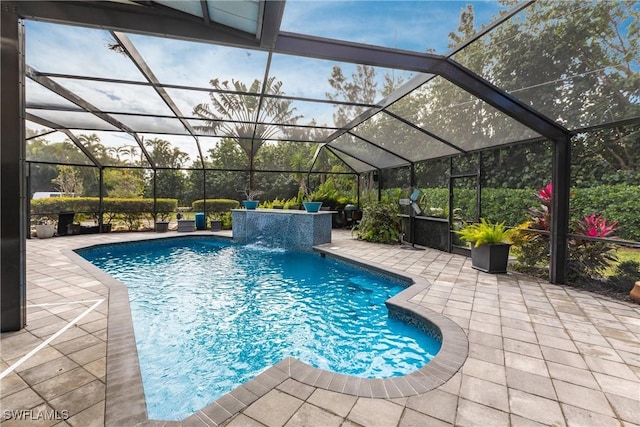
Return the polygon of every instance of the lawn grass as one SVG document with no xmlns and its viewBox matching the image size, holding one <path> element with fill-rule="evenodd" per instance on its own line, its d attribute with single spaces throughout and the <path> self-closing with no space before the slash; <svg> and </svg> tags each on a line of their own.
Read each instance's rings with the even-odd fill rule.
<svg viewBox="0 0 640 427">
<path fill-rule="evenodd" d="M 640 263 L 640 249 L 623 247 L 618 247 L 615 252 L 619 262 L 612 265 L 605 271 L 605 276 L 609 277 L 615 273 L 616 267 L 619 263 L 626 261 L 634 261 Z M 637 278 L 640 280 L 640 277 Z"/>
</svg>

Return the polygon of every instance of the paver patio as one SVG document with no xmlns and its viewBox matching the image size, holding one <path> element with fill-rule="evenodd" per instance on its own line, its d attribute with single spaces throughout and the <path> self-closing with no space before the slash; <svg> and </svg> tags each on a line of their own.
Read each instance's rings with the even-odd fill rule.
<svg viewBox="0 0 640 427">
<path fill-rule="evenodd" d="M 165 237 L 154 233 L 119 233 L 73 236 L 27 242 L 28 327 L 18 332 L 2 334 L 0 370 L 12 369 L 0 382 L 2 426 L 24 425 L 89 426 L 112 425 L 204 425 L 253 426 L 450 426 L 640 426 L 640 307 L 514 273 L 493 276 L 472 269 L 468 258 L 433 250 L 414 251 L 353 240 L 348 232 L 334 229 L 333 241 L 326 248 L 343 256 L 369 262 L 427 279 L 432 284 L 411 300 L 449 318 L 463 329 L 469 340 L 469 354 L 461 370 L 437 389 L 410 397 L 381 399 L 354 396 L 307 385 L 294 379 L 286 369 L 271 368 L 256 385 L 243 387 L 181 423 L 146 421 L 117 410 L 132 403 L 118 400 L 117 389 L 127 390 L 128 384 L 113 384 L 107 374 L 107 348 L 114 353 L 115 342 L 123 338 L 108 331 L 109 315 L 127 318 L 115 301 L 114 292 L 107 279 L 69 257 L 67 250 L 92 244 Z M 27 359 L 22 358 L 43 343 L 47 343 Z M 109 354 L 110 360 L 131 355 Z M 104 404 L 108 392 L 110 403 Z"/>
</svg>

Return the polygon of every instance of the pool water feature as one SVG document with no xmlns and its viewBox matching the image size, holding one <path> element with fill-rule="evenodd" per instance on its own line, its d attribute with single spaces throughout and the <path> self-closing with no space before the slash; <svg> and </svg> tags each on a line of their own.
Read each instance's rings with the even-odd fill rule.
<svg viewBox="0 0 640 427">
<path fill-rule="evenodd" d="M 316 367 L 350 375 L 372 378 L 385 378 L 407 374 L 424 366 L 439 351 L 440 343 L 415 327 L 388 317 L 384 301 L 404 289 L 407 284 L 367 272 L 361 269 L 317 254 L 294 252 L 251 245 L 239 245 L 209 238 L 190 237 L 163 239 L 140 243 L 101 246 L 79 251 L 81 255 L 128 286 L 130 302 L 149 419 L 182 420 L 287 356 L 294 357 Z"/>
</svg>

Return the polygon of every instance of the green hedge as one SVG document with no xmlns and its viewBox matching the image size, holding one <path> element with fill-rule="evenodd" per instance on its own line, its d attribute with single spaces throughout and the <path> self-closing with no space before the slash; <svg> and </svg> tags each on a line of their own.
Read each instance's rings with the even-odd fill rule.
<svg viewBox="0 0 640 427">
<path fill-rule="evenodd" d="M 571 189 L 572 197 L 570 202 L 571 212 L 571 225 L 590 214 L 602 214 L 609 220 L 618 222 L 617 236 L 622 239 L 636 241 L 640 241 L 640 186 L 618 185 Z M 538 189 L 483 188 L 481 195 L 482 200 L 481 213 L 482 217 L 492 222 L 504 222 L 510 226 L 515 226 L 529 219 L 528 208 L 540 206 L 539 201 L 534 197 Z M 448 188 L 422 188 L 423 195 L 419 203 L 428 215 L 430 208 L 441 209 L 446 216 L 448 212 Z M 456 206 L 461 209 L 462 218 L 473 218 L 475 211 L 476 193 L 474 189 L 455 189 Z"/>
<path fill-rule="evenodd" d="M 505 222 L 506 225 L 515 226 L 521 224 L 531 218 L 526 209 L 539 205 L 538 201 L 535 197 L 535 190 L 531 189 L 488 188 L 482 189 L 481 196 L 481 216 L 491 222 Z"/>
<path fill-rule="evenodd" d="M 572 189 L 573 196 L 571 200 L 571 218 L 573 222 L 592 214 L 601 214 L 609 220 L 618 221 L 617 237 L 627 240 L 640 241 L 640 186 L 632 186 L 622 184 L 617 185 Z"/>
<path fill-rule="evenodd" d="M 206 199 L 206 207 L 208 212 L 213 212 L 222 213 L 227 212 L 233 209 L 239 208 L 240 204 L 237 200 L 227 199 Z M 195 212 L 204 212 L 205 199 L 201 199 L 199 200 L 195 200 L 192 204 L 192 210 Z"/>
<path fill-rule="evenodd" d="M 99 209 L 99 197 L 62 197 L 58 198 L 50 198 L 31 200 L 31 213 L 44 215 L 51 214 L 55 214 L 67 211 L 93 213 L 98 213 Z M 116 213 L 127 212 L 154 213 L 154 200 L 151 198 L 103 198 L 103 211 Z M 162 199 L 158 198 L 156 202 L 157 211 L 165 213 L 174 212 L 177 207 L 178 199 Z"/>
</svg>

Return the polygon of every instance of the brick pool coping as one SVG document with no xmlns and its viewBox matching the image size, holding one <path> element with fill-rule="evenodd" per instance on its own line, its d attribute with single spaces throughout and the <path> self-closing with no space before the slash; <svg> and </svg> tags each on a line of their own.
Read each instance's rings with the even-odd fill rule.
<svg viewBox="0 0 640 427">
<path fill-rule="evenodd" d="M 290 378 L 310 386 L 353 396 L 384 399 L 407 397 L 429 392 L 447 382 L 463 365 L 468 355 L 469 344 L 466 335 L 460 326 L 445 316 L 420 305 L 412 299 L 431 285 L 427 280 L 419 276 L 397 271 L 332 251 L 326 244 L 313 249 L 322 255 L 334 257 L 414 284 L 386 301 L 391 316 L 413 324 L 442 340 L 441 349 L 431 361 L 420 369 L 405 376 L 385 379 L 369 379 L 350 376 L 316 368 L 289 356 L 267 369 L 249 381 L 231 391 L 181 422 L 187 423 L 209 418 L 217 424 L 223 423 Z M 107 336 L 105 426 L 135 425 L 141 423 L 145 425 L 168 425 L 172 422 L 148 419 L 127 289 L 124 284 L 98 268 L 69 248 L 62 252 L 109 289 L 109 310 Z M 181 236 L 158 236 L 159 239 L 193 237 L 202 239 L 203 235 Z M 230 239 L 222 236 L 208 236 L 220 240 Z M 94 245 L 76 248 L 83 249 Z"/>
</svg>

